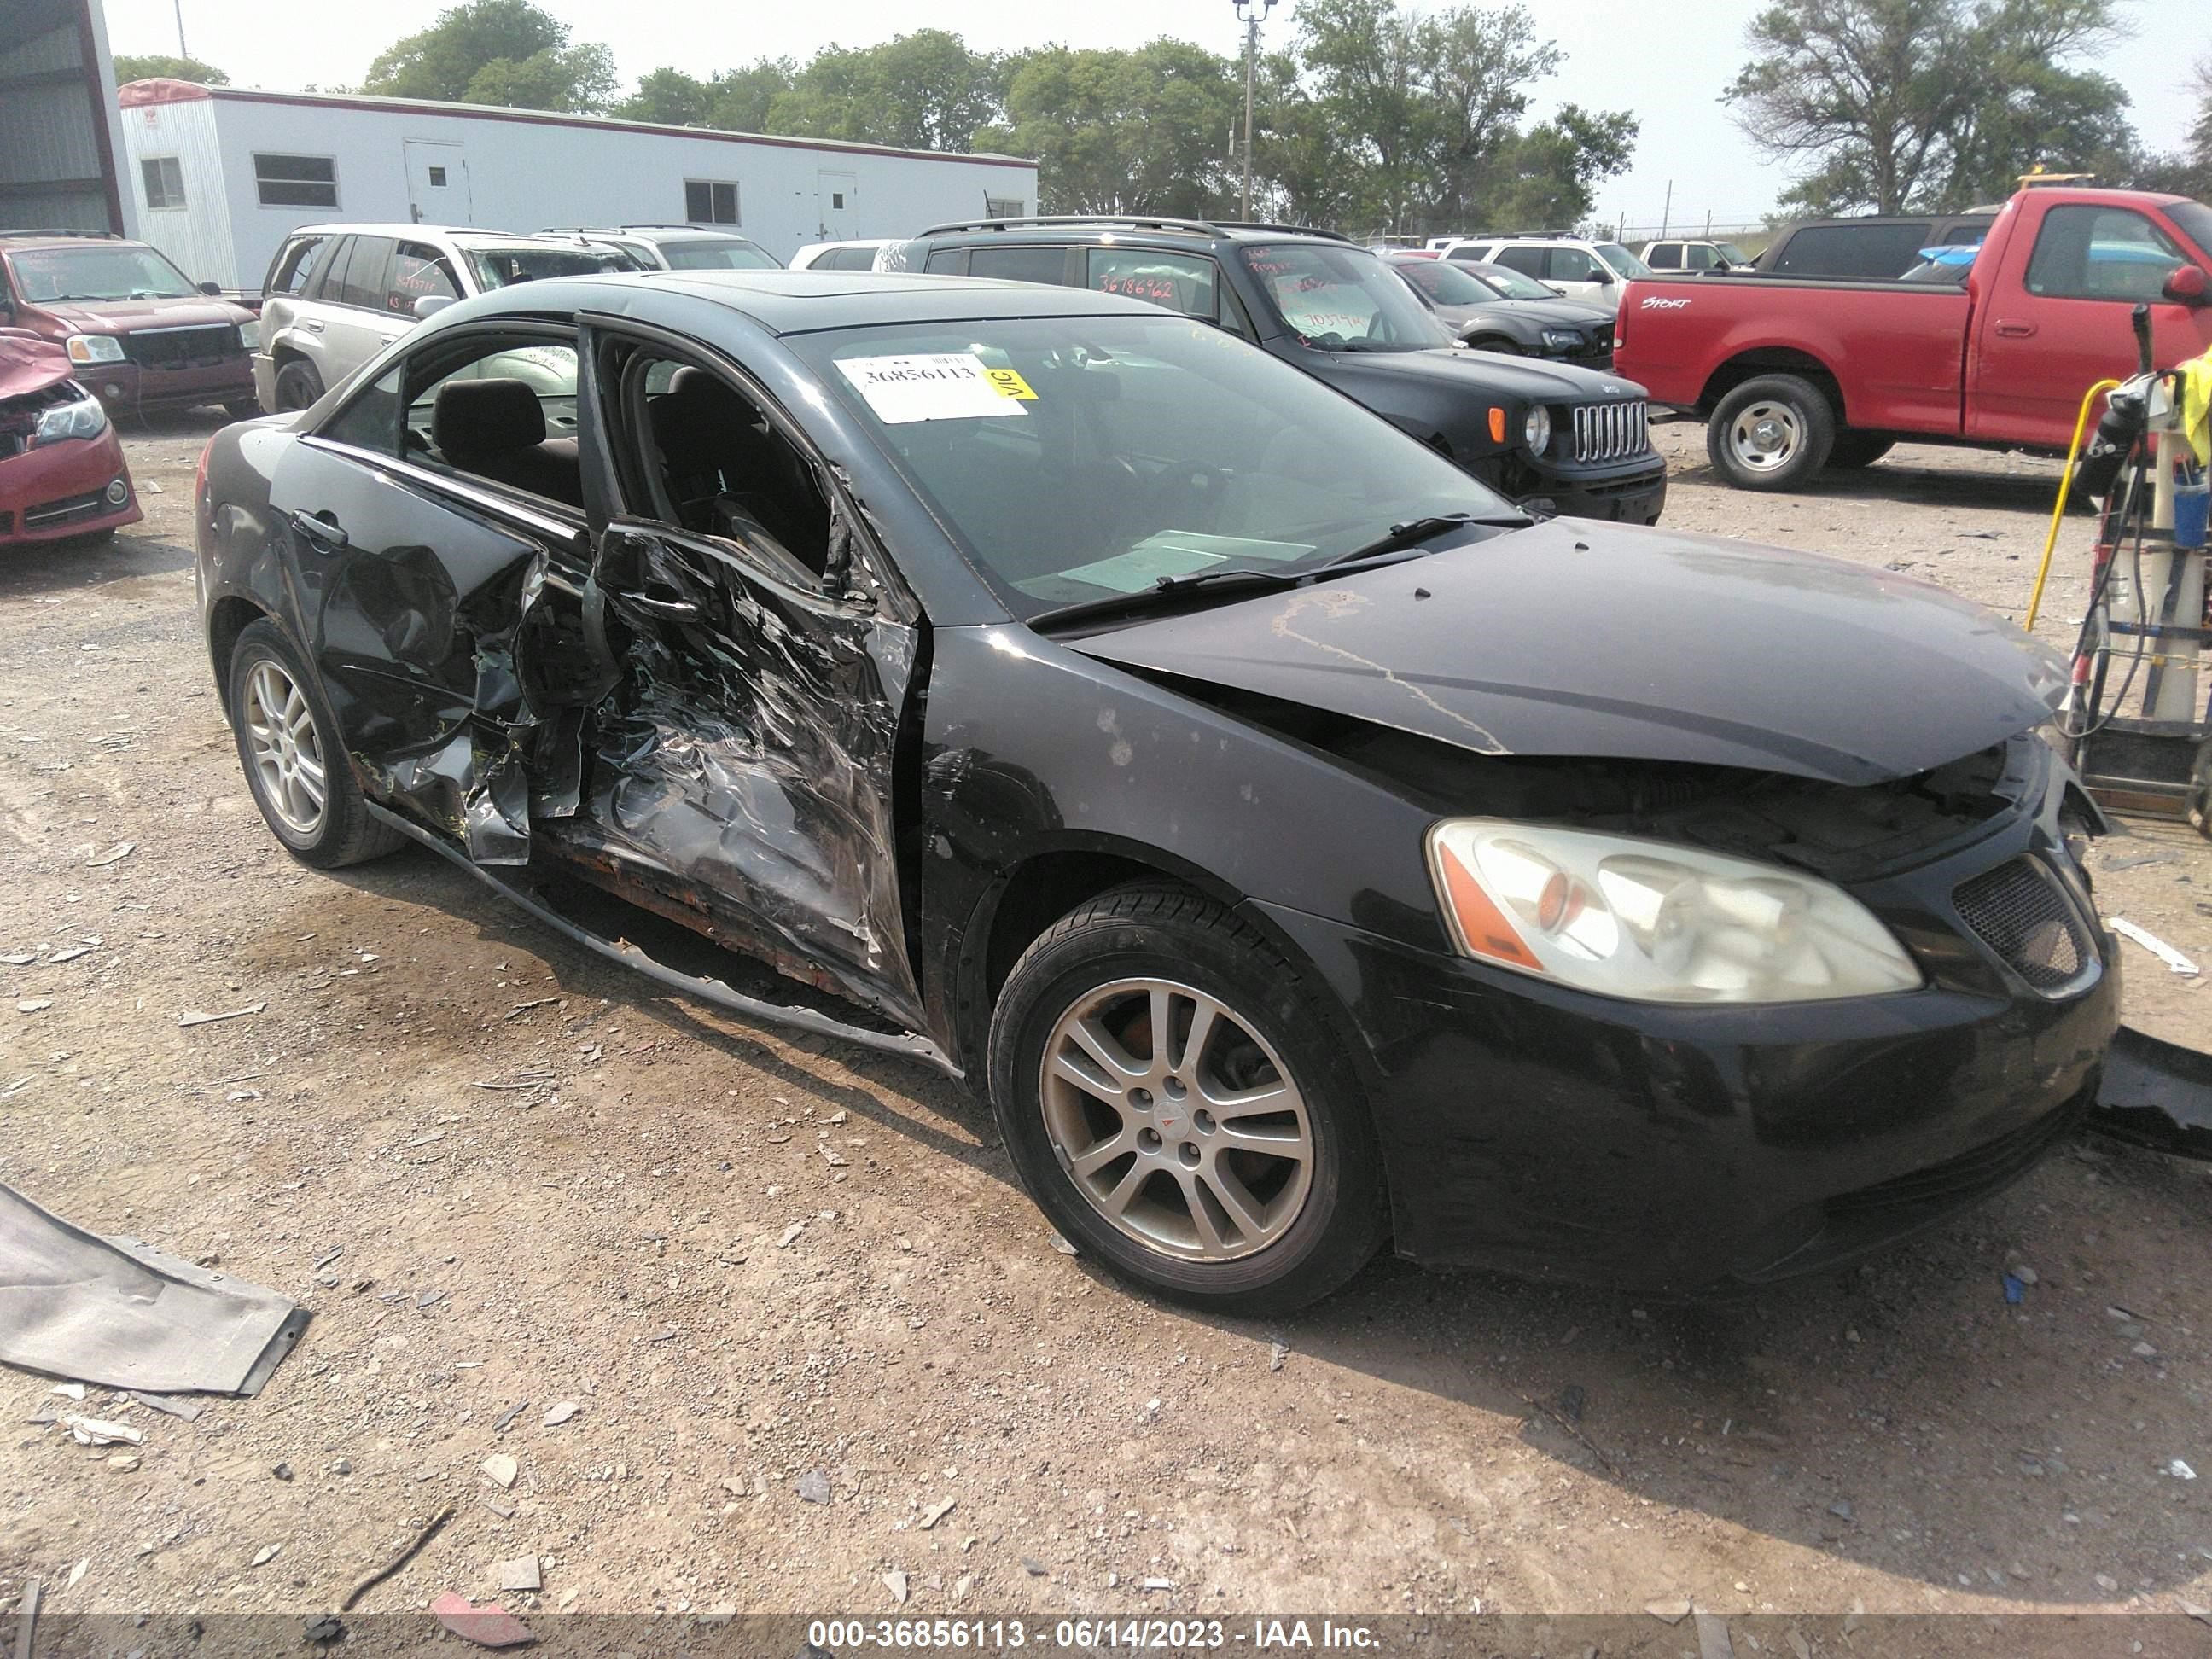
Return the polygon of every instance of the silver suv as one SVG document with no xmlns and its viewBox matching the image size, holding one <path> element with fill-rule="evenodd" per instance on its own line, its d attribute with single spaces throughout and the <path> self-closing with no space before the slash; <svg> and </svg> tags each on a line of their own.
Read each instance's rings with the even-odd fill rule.
<svg viewBox="0 0 2212 1659">
<path fill-rule="evenodd" d="M 538 278 L 641 269 L 641 261 L 618 247 L 576 237 L 515 235 L 471 228 L 409 224 L 338 224 L 303 227 L 286 240 L 270 268 L 263 289 L 261 342 L 252 358 L 255 391 L 262 409 L 273 412 L 306 409 L 420 320 L 455 301 Z"/>
<path fill-rule="evenodd" d="M 715 227 L 684 224 L 568 228 L 544 231 L 541 234 L 584 239 L 619 248 L 633 256 L 644 269 L 689 270 L 771 270 L 781 268 L 781 262 L 761 245 L 737 233 Z"/>
</svg>

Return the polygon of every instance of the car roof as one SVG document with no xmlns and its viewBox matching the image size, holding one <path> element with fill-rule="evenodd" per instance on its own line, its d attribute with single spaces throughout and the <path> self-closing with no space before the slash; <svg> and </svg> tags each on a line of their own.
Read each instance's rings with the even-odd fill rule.
<svg viewBox="0 0 2212 1659">
<path fill-rule="evenodd" d="M 550 307 L 585 311 L 604 304 L 606 295 L 634 293 L 641 285 L 720 306 L 748 317 L 778 336 L 867 325 L 1016 318 L 1135 316 L 1156 319 L 1172 314 L 1149 302 L 1055 285 L 938 275 L 890 275 L 830 270 L 761 270 L 654 271 L 541 279 L 495 290 L 467 302 L 465 315 L 477 319 L 502 312 L 542 315 Z"/>
<path fill-rule="evenodd" d="M 683 223 L 655 224 L 635 223 L 616 226 L 584 226 L 551 228 L 534 234 L 538 236 L 563 240 L 573 237 L 596 238 L 630 237 L 653 242 L 664 238 L 718 239 L 751 243 L 752 239 L 726 227 Z"/>
<path fill-rule="evenodd" d="M 308 224 L 298 227 L 287 240 L 314 235 L 365 234 L 422 240 L 444 239 L 461 246 L 484 246 L 504 247 L 519 246 L 574 247 L 584 237 L 582 233 L 511 234 L 476 227 L 405 222 L 343 222 Z"/>
<path fill-rule="evenodd" d="M 1173 246 L 1198 243 L 1302 241 L 1340 247 L 1363 247 L 1341 234 L 1313 228 L 1241 222 L 1212 222 L 1141 215 L 1102 216 L 1056 216 L 965 222 L 938 225 L 919 232 L 912 240 L 933 244 L 953 242 L 1052 242 L 1092 235 L 1110 235 L 1115 242 Z"/>
<path fill-rule="evenodd" d="M 109 233 L 83 231 L 33 229 L 19 231 L 0 230 L 0 246 L 12 251 L 41 248 L 98 246 L 148 248 L 150 245 L 140 240 L 118 237 Z"/>
</svg>

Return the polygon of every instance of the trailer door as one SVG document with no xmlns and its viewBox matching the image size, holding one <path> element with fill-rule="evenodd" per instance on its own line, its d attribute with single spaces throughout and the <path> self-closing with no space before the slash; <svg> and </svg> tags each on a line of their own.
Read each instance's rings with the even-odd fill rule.
<svg viewBox="0 0 2212 1659">
<path fill-rule="evenodd" d="M 856 220 L 856 175 L 851 172 L 820 170 L 817 179 L 820 240 L 849 240 L 856 234 L 854 228 Z"/>
<path fill-rule="evenodd" d="M 438 225 L 470 225 L 473 223 L 471 195 L 464 147 L 457 142 L 410 140 L 403 140 L 412 222 Z"/>
</svg>

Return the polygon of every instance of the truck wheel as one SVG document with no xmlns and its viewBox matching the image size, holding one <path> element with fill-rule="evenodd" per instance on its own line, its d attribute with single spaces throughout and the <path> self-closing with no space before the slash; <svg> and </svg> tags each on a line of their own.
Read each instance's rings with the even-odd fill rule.
<svg viewBox="0 0 2212 1659">
<path fill-rule="evenodd" d="M 1146 884 L 1120 888 L 1077 908 L 1030 945 L 1011 972 L 994 1012 L 988 1045 L 990 1091 L 999 1125 L 1024 1187 L 1077 1250 L 1160 1292 L 1219 1313 L 1277 1314 L 1302 1306 L 1341 1286 L 1375 1254 L 1387 1232 L 1381 1163 L 1361 1085 L 1302 977 L 1262 936 L 1224 906 L 1184 889 Z"/>
<path fill-rule="evenodd" d="M 1807 484 L 1826 463 L 1836 437 L 1835 416 L 1824 395 L 1808 381 L 1795 375 L 1778 374 L 1756 377 L 1731 390 L 1714 410 L 1708 426 L 1708 453 L 1715 466 L 1736 487 L 1768 491 L 1795 489 Z"/>
<path fill-rule="evenodd" d="M 1869 466 L 1880 459 L 1893 447 L 1896 440 L 1881 434 L 1846 429 L 1837 434 L 1826 465 L 1832 470 L 1859 470 Z"/>
<path fill-rule="evenodd" d="M 322 380 L 312 364 L 301 359 L 296 359 L 283 365 L 276 375 L 274 395 L 278 412 L 295 412 L 309 408 L 323 396 L 325 389 Z"/>
</svg>

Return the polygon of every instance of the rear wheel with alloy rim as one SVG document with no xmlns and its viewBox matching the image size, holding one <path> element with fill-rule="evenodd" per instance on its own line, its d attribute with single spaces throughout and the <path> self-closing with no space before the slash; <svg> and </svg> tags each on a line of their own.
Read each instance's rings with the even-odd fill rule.
<svg viewBox="0 0 2212 1659">
<path fill-rule="evenodd" d="M 274 389 L 274 397 L 278 412 L 294 412 L 306 410 L 321 398 L 325 389 L 320 376 L 312 364 L 302 359 L 295 359 L 284 364 L 277 372 Z"/>
<path fill-rule="evenodd" d="M 990 1060 L 993 1098 L 1006 1139 L 1029 1190 L 1066 1237 L 1122 1273 L 1184 1300 L 1245 1313 L 1286 1310 L 1327 1294 L 1358 1272 L 1382 1240 L 1381 1168 L 1358 1079 L 1331 1038 L 1332 1027 L 1290 963 L 1228 908 L 1182 889 L 1146 886 L 1117 890 L 1071 913 L 1030 948 L 1010 975 L 993 1019 Z"/>
<path fill-rule="evenodd" d="M 1806 484 L 1826 463 L 1835 440 L 1836 416 L 1824 394 L 1810 382 L 1796 375 L 1777 374 L 1753 378 L 1733 389 L 1716 405 L 1708 424 L 1708 451 L 1714 465 L 1738 487 L 1760 490 L 1790 490 Z"/>
<path fill-rule="evenodd" d="M 269 828 L 298 859 L 319 867 L 338 867 L 380 856 L 404 844 L 400 834 L 371 817 L 342 749 L 335 740 L 336 723 L 310 672 L 276 625 L 264 618 L 243 629 L 231 659 L 228 680 L 228 714 L 250 791 Z"/>
</svg>

